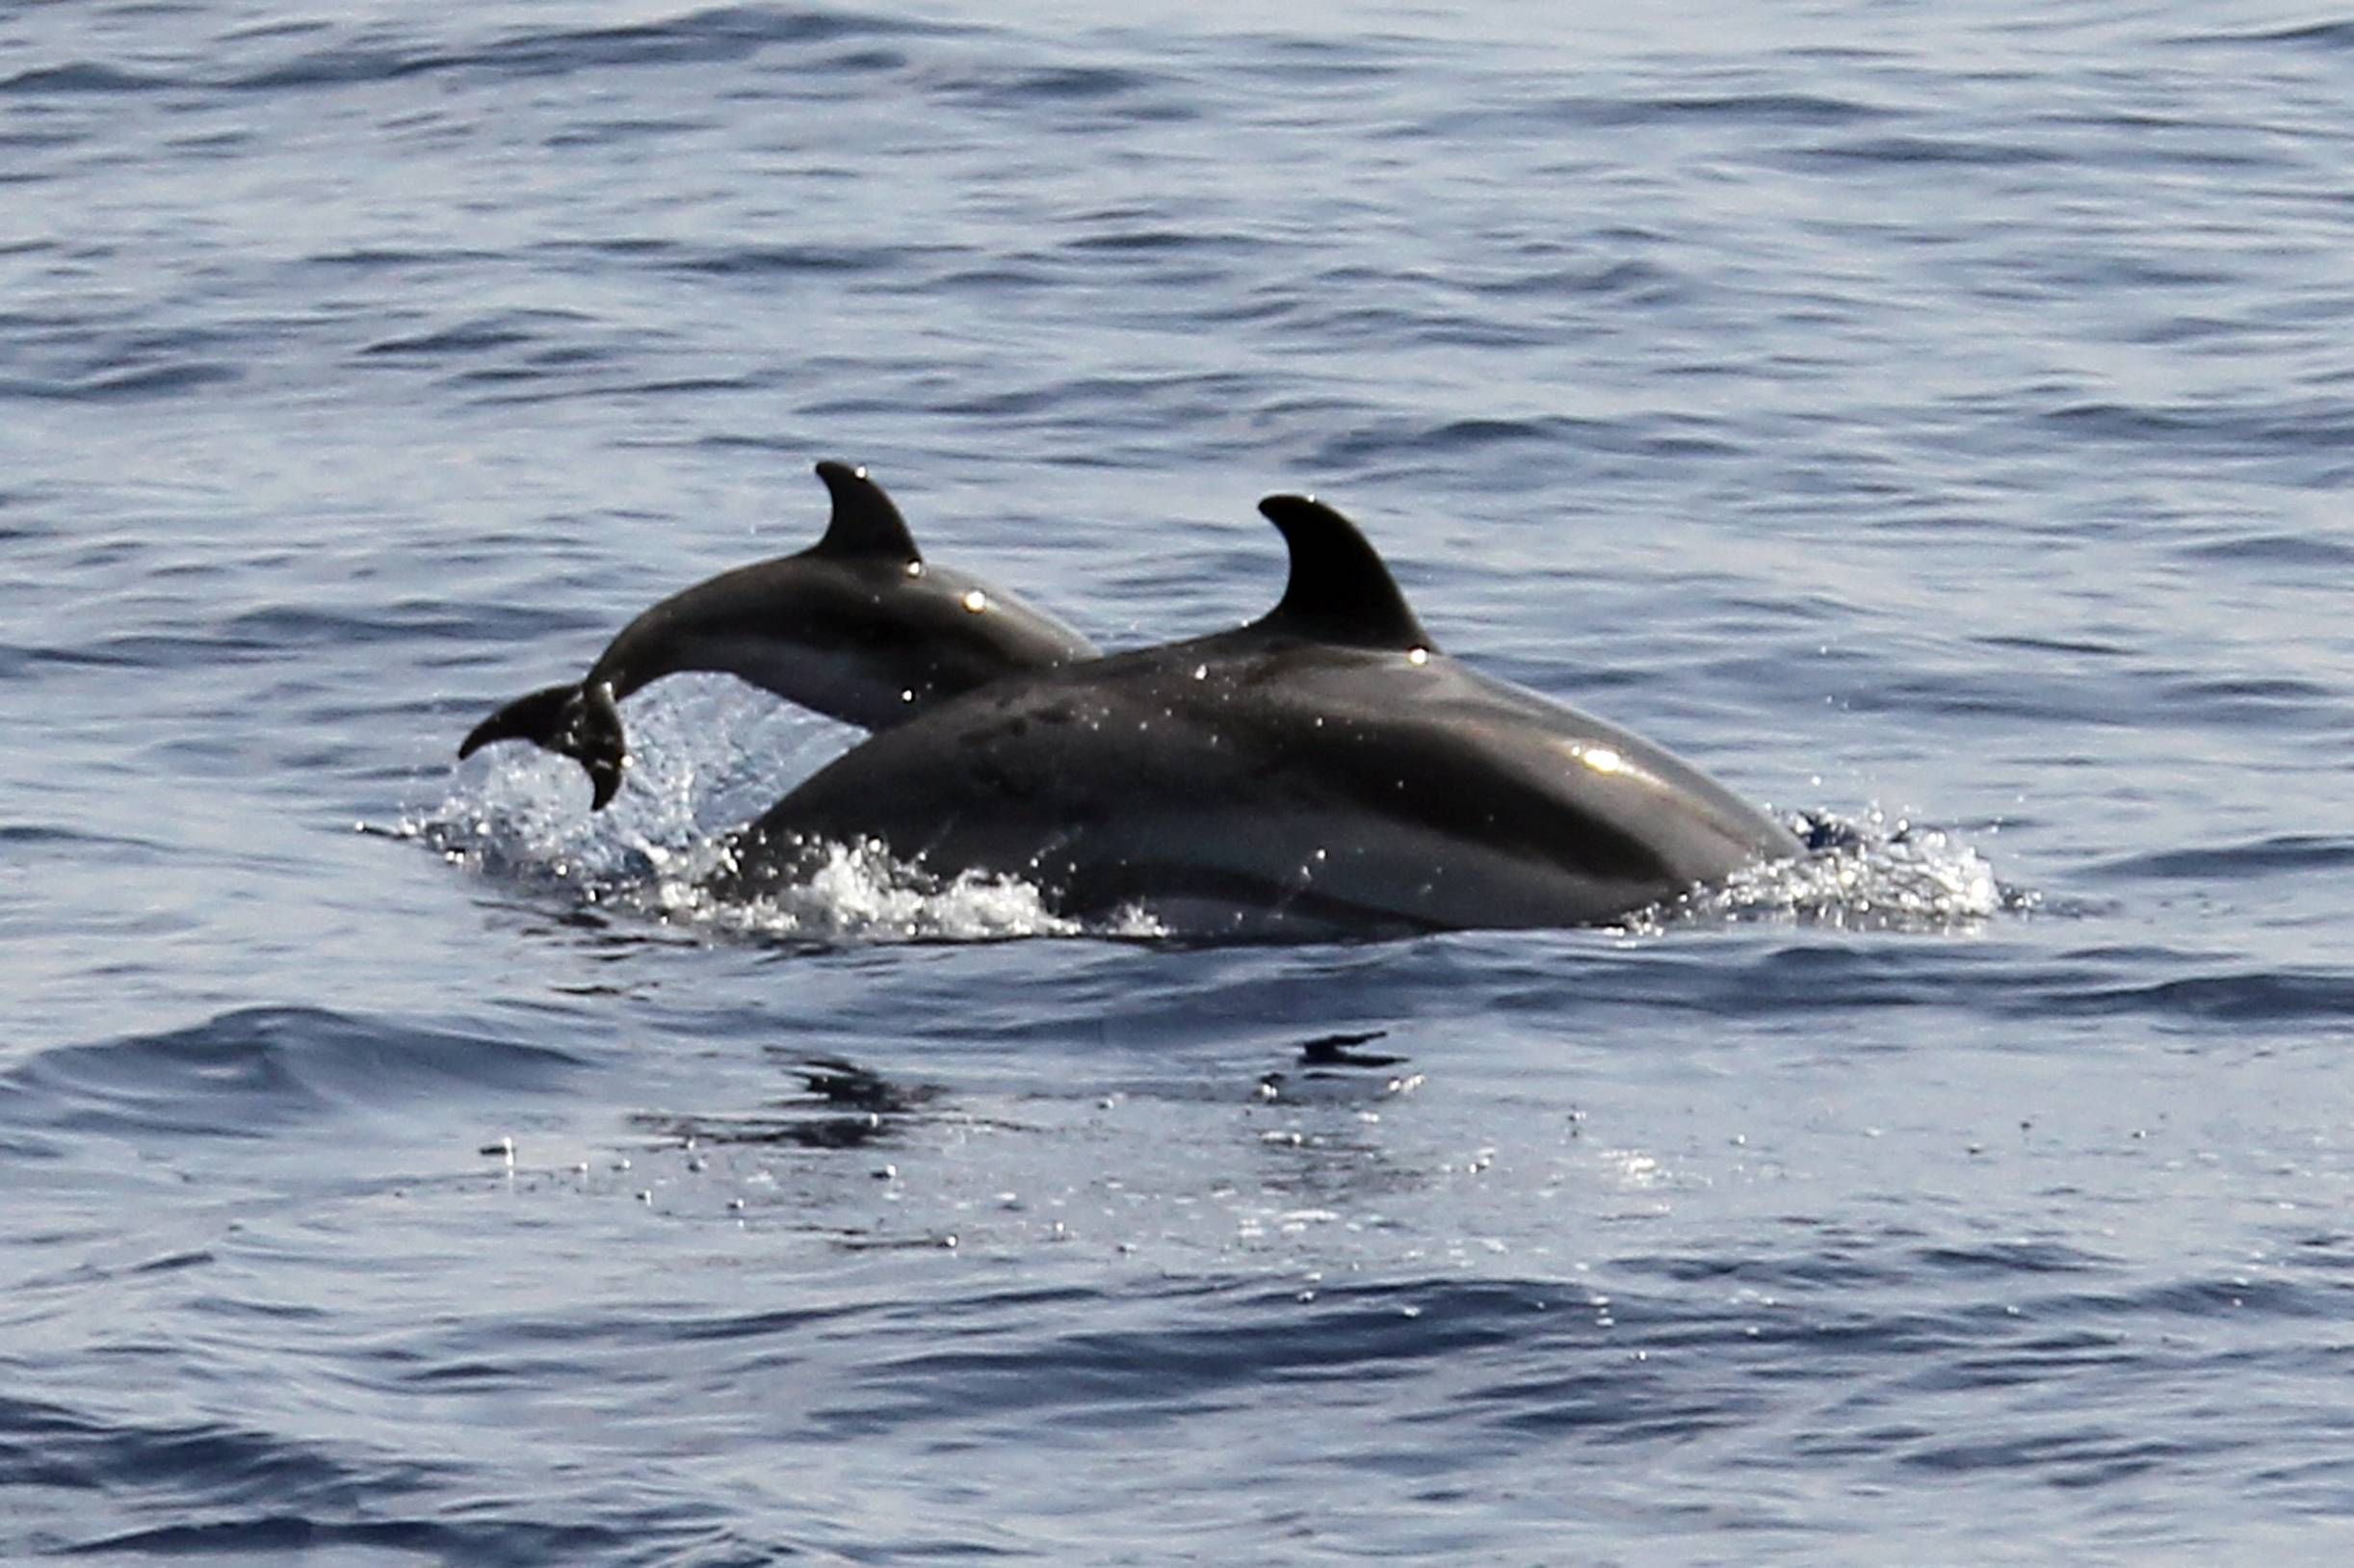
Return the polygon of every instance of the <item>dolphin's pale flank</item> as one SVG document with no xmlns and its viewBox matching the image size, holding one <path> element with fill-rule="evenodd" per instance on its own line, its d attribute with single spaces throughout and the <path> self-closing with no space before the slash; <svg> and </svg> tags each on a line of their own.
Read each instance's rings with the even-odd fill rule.
<svg viewBox="0 0 2354 1568">
<path fill-rule="evenodd" d="M 829 526 L 821 540 L 802 552 L 727 571 L 663 600 L 635 618 L 617 635 L 580 682 L 536 691 L 507 704 L 475 727 L 458 748 L 461 759 L 493 741 L 522 739 L 580 761 L 592 782 L 592 808 L 603 808 L 616 792 L 629 759 L 617 701 L 667 675 L 695 670 L 732 674 L 811 710 L 870 729 L 883 729 L 1004 674 L 1094 657 L 1096 650 L 1084 636 L 990 583 L 924 561 L 897 507 L 862 470 L 827 460 L 816 466 L 833 500 Z"/>
<path fill-rule="evenodd" d="M 1378 556 L 1347 517 L 1308 498 L 1276 495 L 1260 504 L 1290 546 L 1290 582 L 1272 612 L 1238 630 L 1089 661 L 1007 674 L 872 737 L 802 783 L 738 837 L 722 893 L 748 894 L 798 879 L 824 846 L 880 841 L 894 856 L 945 878 L 972 871 L 1033 882 L 1059 912 L 1083 918 L 1132 910 L 1189 931 L 1384 933 L 1402 930 L 1602 924 L 1802 848 L 1785 827 L 1680 759 L 1621 728 L 1469 668 L 1436 650 Z"/>
</svg>

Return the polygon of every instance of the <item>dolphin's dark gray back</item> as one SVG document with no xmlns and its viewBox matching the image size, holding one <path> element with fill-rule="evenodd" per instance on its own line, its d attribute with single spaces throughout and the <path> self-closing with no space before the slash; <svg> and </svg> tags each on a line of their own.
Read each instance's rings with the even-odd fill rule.
<svg viewBox="0 0 2354 1568">
<path fill-rule="evenodd" d="M 811 710 L 872 730 L 902 723 L 936 703 L 1007 675 L 1094 657 L 1096 649 L 1082 634 L 989 583 L 924 561 L 896 505 L 862 470 L 829 460 L 816 466 L 833 500 L 828 526 L 821 540 L 801 552 L 721 573 L 656 603 L 622 628 L 578 685 L 546 688 L 506 704 L 468 734 L 458 756 L 499 740 L 522 739 L 581 761 L 591 776 L 595 808 L 611 799 L 629 758 L 615 703 L 667 675 L 691 671 L 729 673 Z"/>
<path fill-rule="evenodd" d="M 1435 651 L 1382 562 L 1347 517 L 1302 497 L 1273 497 L 1262 506 L 1291 545 L 1291 573 L 1282 600 L 1263 618 L 1236 631 L 1007 677 L 875 736 L 789 793 L 740 839 L 738 889 L 796 877 L 815 845 L 873 840 L 946 878 L 970 870 L 1025 878 L 1067 915 L 1106 915 L 1129 906 L 1200 926 L 1204 909 L 1253 932 L 1266 927 L 1353 931 L 1607 922 L 1800 847 L 1784 827 L 1670 753 L 1615 725 L 1477 672 Z"/>
</svg>

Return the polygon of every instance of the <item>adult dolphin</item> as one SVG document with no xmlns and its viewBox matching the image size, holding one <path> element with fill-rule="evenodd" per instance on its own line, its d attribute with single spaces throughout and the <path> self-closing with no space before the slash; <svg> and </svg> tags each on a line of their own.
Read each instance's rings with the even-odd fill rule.
<svg viewBox="0 0 2354 1568">
<path fill-rule="evenodd" d="M 1289 585 L 1273 611 L 1239 630 L 1000 679 L 869 739 L 808 779 L 735 838 L 722 894 L 754 893 L 797 879 L 825 845 L 875 841 L 929 875 L 1006 874 L 1035 884 L 1057 911 L 1085 918 L 1134 908 L 1186 931 L 1344 933 L 1607 923 L 1756 863 L 1801 852 L 1789 830 L 1669 752 L 1616 726 L 1469 668 L 1436 651 L 1379 557 L 1347 517 L 1305 496 L 1272 496 L 1260 504 L 1290 548 Z"/>
<path fill-rule="evenodd" d="M 872 730 L 890 726 L 1000 675 L 1094 657 L 1097 649 L 1080 633 L 976 577 L 925 562 L 896 506 L 864 470 L 827 459 L 815 465 L 833 501 L 828 529 L 816 544 L 796 554 L 726 571 L 659 602 L 624 626 L 580 682 L 547 688 L 509 702 L 476 726 L 460 744 L 460 759 L 494 742 L 520 738 L 579 761 L 591 778 L 593 810 L 610 802 L 630 761 L 617 701 L 667 675 L 693 670 L 729 673 L 812 710 Z"/>
</svg>

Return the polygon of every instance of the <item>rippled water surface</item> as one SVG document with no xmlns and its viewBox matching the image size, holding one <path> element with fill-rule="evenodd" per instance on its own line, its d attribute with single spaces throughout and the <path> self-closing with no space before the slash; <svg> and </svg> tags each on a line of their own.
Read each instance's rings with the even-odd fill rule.
<svg viewBox="0 0 2354 1568">
<path fill-rule="evenodd" d="M 2348 963 L 2354 570 L 2354 18 L 2260 6 L 1697 7 L 1015 5 L 847 11 L 664 3 L 269 6 L 196 0 L 0 9 L 0 952 L 12 1006 L 0 1048 L 0 1558 L 335 1563 L 2340 1561 L 2354 1522 L 2354 964 Z M 1449 651 L 1651 734 L 1838 846 L 1803 866 L 1620 928 L 1242 948 L 1065 929 L 1014 885 L 925 895 L 852 858 L 757 919 L 666 898 L 666 877 L 851 738 L 722 677 L 666 682 L 629 706 L 641 767 L 602 816 L 568 763 L 455 743 L 497 700 L 579 671 L 628 615 L 678 586 L 816 536 L 819 457 L 872 464 L 936 557 L 1015 586 L 1112 646 L 1196 634 L 1258 614 L 1283 578 L 1257 495 L 1312 488 L 1361 519 Z"/>
</svg>

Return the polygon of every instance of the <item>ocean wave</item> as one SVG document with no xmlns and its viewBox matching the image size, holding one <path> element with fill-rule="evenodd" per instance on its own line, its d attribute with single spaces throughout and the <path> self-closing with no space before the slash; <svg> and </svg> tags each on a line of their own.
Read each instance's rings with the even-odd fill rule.
<svg viewBox="0 0 2354 1568">
<path fill-rule="evenodd" d="M 383 29 L 254 65 L 236 65 L 237 58 L 274 45 L 288 30 L 248 30 L 216 40 L 200 59 L 193 53 L 174 68 L 146 65 L 134 69 L 104 60 L 77 59 L 36 65 L 0 78 L 0 95 L 33 96 L 130 94 L 204 90 L 260 92 L 336 88 L 440 74 L 477 73 L 528 79 L 609 67 L 693 65 L 742 60 L 774 45 L 814 44 L 946 30 L 909 18 L 792 7 L 752 5 L 711 7 L 658 20 L 608 27 L 514 29 L 468 40 L 401 37 Z"/>
<path fill-rule="evenodd" d="M 459 1034 L 311 1007 L 237 1008 L 184 1029 L 45 1050 L 20 1062 L 0 1079 L 0 1119 L 39 1130 L 83 1134 L 260 1138 L 291 1124 L 367 1111 L 380 1106 L 485 1090 L 514 1091 L 549 1088 L 582 1060 L 551 1046 Z"/>
</svg>

